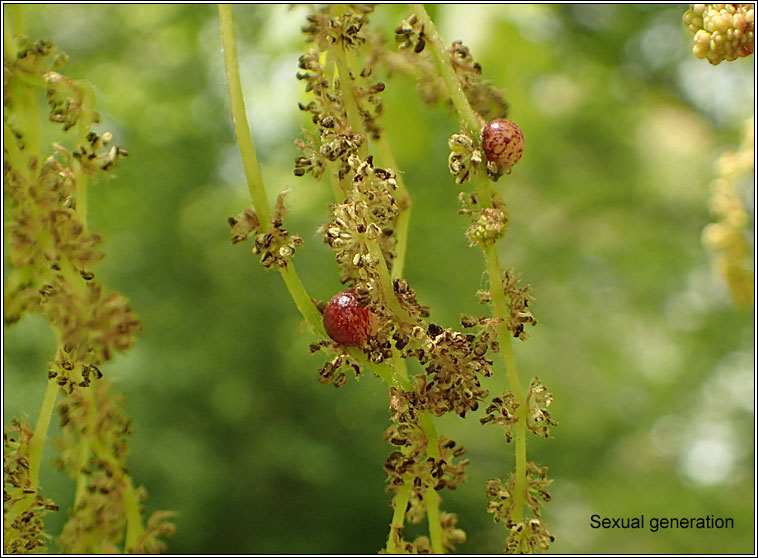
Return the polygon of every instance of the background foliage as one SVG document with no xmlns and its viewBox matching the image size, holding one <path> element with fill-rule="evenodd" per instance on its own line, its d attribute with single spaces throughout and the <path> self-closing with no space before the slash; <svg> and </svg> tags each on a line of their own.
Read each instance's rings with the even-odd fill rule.
<svg viewBox="0 0 758 558">
<path fill-rule="evenodd" d="M 712 274 L 699 234 L 710 219 L 707 207 L 713 162 L 723 151 L 737 147 L 742 122 L 753 113 L 754 58 L 716 66 L 694 58 L 678 5 L 443 6 L 431 10 L 446 41 L 461 39 L 484 68 L 484 75 L 506 91 L 512 117 L 526 133 L 526 153 L 512 175 L 499 182 L 513 218 L 507 236 L 499 245 L 502 265 L 513 265 L 534 290 L 533 312 L 540 322 L 529 342 L 515 346 L 523 374 L 540 376 L 556 398 L 551 410 L 561 424 L 549 442 L 530 437 L 530 457 L 549 466 L 556 481 L 544 517 L 555 537 L 553 552 L 746 553 L 753 549 L 754 440 L 753 309 L 734 310 L 723 282 Z M 93 5 L 28 6 L 25 25 L 30 38 L 50 38 L 71 57 L 65 73 L 94 83 L 102 124 L 131 155 L 117 170 L 118 178 L 89 189 L 90 229 L 102 233 L 107 257 L 96 270 L 105 283 L 127 296 L 146 327 L 134 349 L 103 370 L 127 397 L 125 408 L 135 421 L 130 466 L 135 482 L 148 487 L 150 508 L 178 510 L 176 537 L 168 541 L 171 553 L 374 553 L 384 545 L 391 513 L 381 467 L 390 449 L 380 438 L 389 418 L 387 387 L 369 374 L 337 390 L 316 381 L 322 357 L 307 352 L 311 340 L 278 275 L 263 271 L 249 251 L 230 245 L 227 218 L 250 204 L 229 115 L 216 8 L 210 5 L 97 6 Z M 436 322 L 453 327 L 462 315 L 480 310 L 475 291 L 485 287 L 480 251 L 467 248 L 465 218 L 457 215 L 459 192 L 447 170 L 447 139 L 458 123 L 441 108 L 423 106 L 410 79 L 396 76 L 386 81 L 384 125 L 414 202 L 405 274 Z M 290 187 L 288 228 L 306 239 L 295 261 L 311 295 L 325 301 L 339 289 L 336 267 L 316 228 L 325 220 L 330 191 L 292 175 L 295 137 L 309 119 L 296 108 L 304 96 L 296 78 L 304 7 L 235 6 L 241 68 L 250 120 L 270 198 Z M 484 481 L 512 469 L 512 453 L 499 431 L 449 417 L 438 427 L 470 450 L 469 482 L 445 497 L 444 508 L 457 512 L 469 538 L 461 553 L 500 552 L 505 536 L 485 512 Z M 54 348 L 52 333 L 42 320 L 29 317 L 4 331 L 4 419 L 37 411 L 44 389 L 45 364 Z M 733 516 L 734 530 L 592 530 L 589 516 Z M 40 480 L 45 493 L 65 509 L 74 493 L 67 476 L 45 466 Z M 406 12 L 402 6 L 380 6 L 372 17 L 388 38 Z M 743 191 L 753 218 L 754 191 L 749 181 Z M 59 533 L 62 513 L 48 517 L 50 532 Z"/>
</svg>

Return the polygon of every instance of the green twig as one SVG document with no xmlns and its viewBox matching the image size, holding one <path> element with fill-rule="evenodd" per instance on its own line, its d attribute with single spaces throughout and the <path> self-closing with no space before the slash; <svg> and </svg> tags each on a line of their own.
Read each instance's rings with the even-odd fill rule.
<svg viewBox="0 0 758 558">
<path fill-rule="evenodd" d="M 484 245 L 484 249 L 489 279 L 493 316 L 504 319 L 498 325 L 498 339 L 504 358 L 509 385 L 517 401 L 521 403 L 517 411 L 518 415 L 518 420 L 514 430 L 514 438 L 516 458 L 516 471 L 515 475 L 513 520 L 517 522 L 522 521 L 526 490 L 526 414 L 527 410 L 520 381 L 512 343 L 512 336 L 506 326 L 506 320 L 509 313 L 505 297 L 496 247 L 495 243 L 489 242 Z"/>
<path fill-rule="evenodd" d="M 235 132 L 243 163 L 247 182 L 255 211 L 258 217 L 262 231 L 266 232 L 272 229 L 271 212 L 266 196 L 259 163 L 247 120 L 239 73 L 233 15 L 231 5 L 218 5 L 219 11 L 226 72 L 230 97 L 230 103 Z M 326 335 L 320 313 L 305 289 L 291 261 L 284 267 L 280 267 L 279 271 L 292 298 L 301 314 L 311 329 L 321 335 Z"/>
<path fill-rule="evenodd" d="M 400 279 L 403 275 L 403 271 L 406 255 L 409 227 L 412 203 L 412 199 L 408 192 L 401 174 L 398 168 L 397 164 L 384 136 L 381 136 L 375 143 L 381 159 L 386 165 L 395 170 L 395 179 L 397 186 L 396 196 L 398 205 L 400 210 L 396 220 L 395 235 L 397 242 L 395 250 L 395 256 L 392 263 L 391 276 L 392 279 Z"/>
<path fill-rule="evenodd" d="M 502 282 L 501 273 L 495 242 L 487 242 L 482 245 L 485 256 L 489 281 L 493 316 L 502 319 L 498 327 L 498 336 L 505 363 L 510 388 L 519 404 L 518 419 L 514 434 L 515 442 L 516 464 L 514 495 L 515 501 L 512 519 L 517 522 L 522 520 L 525 500 L 526 482 L 526 404 L 520 382 L 510 334 L 506 326 L 509 312 Z M 479 135 L 482 124 L 481 119 L 471 107 L 462 89 L 446 49 L 436 28 L 422 5 L 416 3 L 412 8 L 424 27 L 424 31 L 439 71 L 447 87 L 451 98 L 466 131 L 475 141 L 479 141 Z M 492 197 L 489 183 L 484 172 L 480 172 L 477 178 L 477 192 L 481 205 L 485 207 L 492 207 Z"/>
<path fill-rule="evenodd" d="M 471 107 L 461 87 L 460 81 L 452 65 L 446 48 L 434 24 L 422 4 L 412 4 L 411 8 L 423 26 L 425 36 L 431 47 L 431 51 L 439 72 L 447 88 L 451 99 L 462 122 L 463 127 L 473 140 L 478 141 L 482 126 L 482 122 L 479 116 Z"/>
<path fill-rule="evenodd" d="M 371 256 L 376 263 L 376 268 L 379 278 L 380 284 L 384 292 L 385 299 L 390 309 L 395 315 L 400 320 L 407 323 L 413 323 L 413 320 L 407 312 L 400 304 L 395 294 L 392 279 L 381 249 L 377 241 L 366 239 L 366 245 Z"/>
<path fill-rule="evenodd" d="M 338 73 L 340 87 L 345 105 L 348 121 L 354 133 L 362 134 L 363 141 L 358 150 L 358 156 L 363 159 L 368 155 L 368 138 L 363 126 L 363 123 L 353 89 L 352 81 L 342 48 L 338 45 L 330 49 L 334 57 Z"/>
<path fill-rule="evenodd" d="M 239 72 L 236 42 L 232 9 L 231 5 L 222 4 L 218 6 L 221 25 L 221 32 L 232 115 L 237 141 L 240 151 L 250 194 L 263 232 L 268 232 L 272 227 L 269 205 L 266 196 L 259 164 L 247 119 Z"/>
<path fill-rule="evenodd" d="M 401 202 L 401 209 L 396 232 L 398 236 L 398 250 L 391 274 L 379 244 L 375 241 L 366 239 L 366 245 L 373 260 L 377 263 L 376 267 L 386 303 L 395 316 L 404 322 L 412 323 L 411 317 L 400 304 L 394 292 L 393 279 L 401 277 L 405 255 L 411 201 L 401 177 L 396 175 L 397 194 Z M 344 101 L 348 120 L 354 132 L 364 136 L 364 141 L 359 150 L 359 156 L 365 158 L 368 152 L 367 145 L 368 139 L 355 97 L 352 81 L 343 51 L 338 45 L 328 51 L 334 57 L 340 81 L 340 87 Z M 437 553 L 444 553 L 439 507 L 440 498 L 434 489 L 429 489 L 424 497 L 432 549 Z M 427 451 L 430 457 L 438 457 L 437 434 L 429 412 L 421 412 L 419 416 L 419 422 L 428 440 Z M 412 385 L 408 378 L 406 364 L 397 350 L 393 348 L 393 361 L 395 370 L 390 385 L 400 386 L 405 391 L 412 390 Z M 404 504 L 399 512 L 398 505 L 403 503 L 397 500 L 390 531 L 389 540 L 394 546 L 393 529 L 398 526 L 402 527 L 408 497 L 403 492 Z M 394 157 L 384 141 L 379 140 L 378 145 L 381 157 L 393 168 L 397 169 Z M 401 499 L 400 494 L 395 498 Z"/>
<path fill-rule="evenodd" d="M 404 525 L 406 511 L 411 495 L 410 484 L 412 480 L 410 475 L 405 475 L 408 477 L 402 486 L 400 486 L 393 500 L 393 504 L 394 508 L 387 545 L 387 554 L 399 554 L 403 553 L 403 549 L 395 543 L 402 540 L 402 532 Z"/>
<path fill-rule="evenodd" d="M 334 57 L 339 74 L 340 86 L 345 104 L 348 120 L 354 132 L 359 134 L 365 139 L 359 151 L 359 156 L 364 159 L 367 155 L 367 136 L 355 97 L 352 80 L 345 60 L 344 53 L 340 47 L 336 46 L 329 51 Z M 391 275 L 383 254 L 378 242 L 366 239 L 366 245 L 372 258 L 376 262 L 376 267 L 382 289 L 385 296 L 385 301 L 397 318 L 405 322 L 412 323 L 413 321 L 409 314 L 402 308 L 395 294 Z"/>
<path fill-rule="evenodd" d="M 290 260 L 285 267 L 279 269 L 282 278 L 292 298 L 301 314 L 312 329 L 321 336 L 326 336 L 326 331 L 324 328 L 322 316 L 305 289 L 294 267 L 293 263 Z"/>
<path fill-rule="evenodd" d="M 440 512 L 439 506 L 440 498 L 436 491 L 432 487 L 428 487 L 423 497 L 427 515 L 429 534 L 431 546 L 434 553 L 439 554 L 444 554 L 445 550 L 443 542 Z"/>
<path fill-rule="evenodd" d="M 104 447 L 99 439 L 95 437 L 94 433 L 88 433 L 91 440 L 91 446 L 97 458 L 106 462 L 110 467 L 111 474 L 116 478 L 121 487 L 121 495 L 126 517 L 125 551 L 128 553 L 133 551 L 141 536 L 145 531 L 140 510 L 139 500 L 131 479 L 124 471 L 123 468 L 113 454 Z M 90 400 L 94 403 L 94 396 Z"/>
<path fill-rule="evenodd" d="M 30 444 L 29 455 L 30 453 L 30 461 L 29 465 L 31 485 L 31 490 L 37 490 L 39 478 L 40 467 L 48 430 L 54 408 L 55 401 L 59 388 L 56 382 L 52 380 L 48 380 L 39 415 Z"/>
<path fill-rule="evenodd" d="M 439 506 L 440 500 L 439 496 L 432 486 L 428 486 L 424 495 L 424 502 L 426 509 L 429 527 L 430 542 L 434 552 L 438 554 L 443 554 L 445 550 L 443 545 Z M 439 457 L 439 440 L 430 412 L 424 412 L 419 414 L 419 418 L 418 422 L 427 440 L 426 452 L 428 457 L 437 460 Z"/>
</svg>

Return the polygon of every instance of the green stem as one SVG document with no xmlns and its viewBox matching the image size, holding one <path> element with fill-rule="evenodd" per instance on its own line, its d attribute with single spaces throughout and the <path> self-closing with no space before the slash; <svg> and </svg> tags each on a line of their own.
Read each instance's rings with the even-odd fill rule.
<svg viewBox="0 0 758 558">
<path fill-rule="evenodd" d="M 399 554 L 403 553 L 403 549 L 396 543 L 402 540 L 402 530 L 404 526 L 405 516 L 406 511 L 411 494 L 410 485 L 412 480 L 408 474 L 404 484 L 399 488 L 397 493 L 394 498 L 394 508 L 387 545 L 387 554 Z M 396 537 L 395 533 L 398 533 Z"/>
<path fill-rule="evenodd" d="M 140 507 L 136 492 L 130 477 L 123 475 L 121 481 L 127 484 L 123 492 L 123 502 L 126 509 L 126 525 L 125 548 L 126 552 L 132 552 L 145 530 L 142 524 L 142 517 L 140 511 Z"/>
<path fill-rule="evenodd" d="M 95 118 L 96 95 L 94 87 L 90 83 L 85 80 L 78 80 L 72 83 L 79 91 L 81 98 L 81 108 L 78 126 L 78 138 L 77 143 L 82 144 L 86 142 Z M 79 163 L 75 161 L 74 167 L 76 179 L 75 180 L 75 189 L 76 209 L 82 223 L 86 232 L 87 226 L 87 192 L 88 180 L 86 175 L 81 169 Z"/>
<path fill-rule="evenodd" d="M 523 517 L 523 507 L 525 502 L 526 482 L 526 415 L 527 409 L 520 381 L 510 333 L 506 326 L 508 313 L 496 247 L 495 243 L 485 243 L 483 248 L 486 258 L 493 312 L 493 317 L 498 317 L 504 319 L 498 325 L 498 338 L 504 358 L 510 388 L 519 404 L 517 422 L 514 436 L 516 460 L 516 467 L 514 493 L 514 505 L 513 520 L 518 523 Z"/>
<path fill-rule="evenodd" d="M 293 263 L 290 260 L 285 267 L 279 269 L 282 278 L 292 298 L 301 314 L 313 331 L 322 336 L 326 336 L 326 332 L 324 328 L 322 316 L 320 312 L 306 291 L 294 267 Z"/>
<path fill-rule="evenodd" d="M 232 9 L 231 5 L 218 5 L 221 25 L 221 30 L 232 117 L 250 194 L 263 232 L 268 232 L 272 227 L 270 212 L 259 164 L 247 119 L 239 72 L 236 42 Z"/>
<path fill-rule="evenodd" d="M 521 401 L 523 397 L 523 393 L 518 375 L 516 362 L 510 332 L 507 328 L 507 319 L 509 312 L 503 286 L 496 245 L 488 241 L 483 247 L 485 255 L 491 295 L 493 316 L 504 319 L 498 325 L 498 337 L 502 350 L 510 387 L 517 399 Z"/>
<path fill-rule="evenodd" d="M 527 408 L 519 376 L 513 347 L 512 336 L 506 325 L 509 315 L 509 311 L 502 281 L 501 270 L 495 242 L 489 242 L 482 246 L 485 256 L 489 282 L 493 317 L 498 317 L 503 320 L 497 325 L 498 339 L 504 359 L 509 386 L 519 404 L 518 412 L 518 420 L 514 430 L 515 458 L 515 468 L 514 505 L 513 520 L 519 522 L 523 517 L 523 508 L 526 496 L 526 418 Z M 481 204 L 485 206 L 492 206 L 492 197 L 488 179 L 481 174 L 477 179 L 477 193 Z"/>
<path fill-rule="evenodd" d="M 395 387 L 402 390 L 407 391 L 411 389 L 410 381 L 398 374 L 394 368 L 385 362 L 379 363 L 374 363 L 370 362 L 363 351 L 356 347 L 350 347 L 347 352 L 352 357 L 360 364 L 363 369 L 370 369 L 380 377 L 387 385 Z"/>
<path fill-rule="evenodd" d="M 340 88 L 345 106 L 348 121 L 354 133 L 359 134 L 363 137 L 363 142 L 358 151 L 358 156 L 364 160 L 368 153 L 368 136 L 364 130 L 363 121 L 358 104 L 353 91 L 353 82 L 350 73 L 344 50 L 340 44 L 335 44 L 329 47 L 329 53 L 334 59 L 338 75 Z M 335 5 L 333 9 L 334 16 L 341 16 L 345 11 L 345 6 Z"/>
<path fill-rule="evenodd" d="M 445 550 L 443 542 L 439 505 L 441 499 L 432 487 L 427 487 L 423 499 L 426 510 L 428 522 L 430 541 L 433 551 L 438 554 L 444 554 Z M 394 501 L 394 509 L 387 546 L 387 552 L 396 554 L 403 551 L 395 543 L 394 533 L 398 528 L 402 528 L 404 524 L 405 512 L 410 496 L 410 484 L 413 480 L 409 475 L 396 495 Z M 430 413 L 423 412 L 419 414 L 418 423 L 427 440 L 426 452 L 428 457 L 439 459 L 439 438 Z"/>
<path fill-rule="evenodd" d="M 396 172 L 395 180 L 397 185 L 396 196 L 401 200 L 410 197 L 402 175 L 399 171 L 397 163 L 384 135 L 382 135 L 375 142 L 376 147 L 383 164 L 395 170 Z"/>
<path fill-rule="evenodd" d="M 7 63 L 11 61 L 17 56 L 15 39 L 13 28 L 17 26 L 11 24 L 10 17 L 10 13 L 5 13 L 3 19 L 3 33 L 4 55 L 4 59 Z M 4 7 L 7 11 L 10 7 L 10 6 Z"/>
<path fill-rule="evenodd" d="M 358 151 L 358 155 L 361 159 L 365 159 L 368 153 L 368 137 L 363 128 L 363 122 L 353 90 L 353 85 L 352 81 L 342 48 L 337 45 L 330 50 L 333 52 L 338 73 L 340 88 L 345 105 L 348 122 L 355 133 L 361 134 L 363 141 Z"/>
<path fill-rule="evenodd" d="M 75 189 L 76 211 L 78 214 L 85 231 L 87 230 L 87 176 L 82 172 L 80 163 L 75 160 L 73 166 L 75 173 Z"/>
<path fill-rule="evenodd" d="M 10 19 L 10 25 L 13 32 L 9 35 L 12 37 L 20 36 L 25 33 L 25 12 L 26 6 L 22 4 L 10 4 L 5 7 L 5 19 Z M 16 51 L 12 49 L 9 53 L 15 57 Z"/>
<path fill-rule="evenodd" d="M 53 412 L 55 401 L 59 387 L 53 379 L 48 380 L 40 411 L 39 417 L 34 430 L 29 449 L 30 461 L 29 465 L 31 485 L 31 490 L 37 490 L 38 485 L 41 462 L 49 426 Z"/>
<path fill-rule="evenodd" d="M 91 446 L 97 458 L 107 462 L 113 475 L 122 486 L 121 491 L 122 503 L 125 509 L 126 519 L 125 551 L 128 553 L 133 551 L 141 536 L 145 530 L 142 524 L 142 517 L 138 497 L 130 477 L 124 473 L 124 470 L 116 458 L 104 447 L 99 439 L 94 437 L 94 433 L 90 433 L 90 437 L 92 441 Z"/>
<path fill-rule="evenodd" d="M 505 363 L 507 375 L 511 390 L 519 404 L 518 419 L 514 434 L 516 465 L 514 495 L 515 501 L 512 519 L 517 522 L 522 520 L 525 500 L 526 482 L 526 404 L 520 382 L 510 334 L 506 326 L 509 313 L 502 282 L 500 267 L 495 244 L 490 242 L 483 245 L 489 278 L 493 317 L 499 317 L 503 320 L 498 326 L 498 336 Z M 475 141 L 479 141 L 479 136 L 482 125 L 480 117 L 471 107 L 463 91 L 441 38 L 423 6 L 416 4 L 411 7 L 424 26 L 424 31 L 439 71 L 466 131 Z M 477 191 L 482 207 L 492 207 L 492 196 L 486 177 L 481 173 L 477 180 Z"/>
<path fill-rule="evenodd" d="M 407 323 L 413 323 L 414 321 L 408 313 L 403 309 L 395 295 L 393 282 L 381 249 L 377 241 L 366 239 L 366 245 L 373 260 L 377 262 L 376 267 L 381 286 L 384 292 L 386 302 L 397 318 Z"/>
<path fill-rule="evenodd" d="M 376 146 L 382 160 L 386 165 L 395 170 L 395 179 L 397 186 L 396 197 L 400 211 L 397 218 L 395 228 L 395 235 L 397 242 L 391 272 L 392 279 L 398 279 L 402 277 L 407 248 L 408 235 L 412 203 L 412 199 L 408 192 L 393 155 L 384 137 L 383 135 L 376 142 Z"/>
<path fill-rule="evenodd" d="M 49 379 L 46 388 L 38 419 L 29 443 L 29 468 L 30 490 L 37 491 L 39 484 L 39 476 L 43 452 L 57 394 L 59 387 L 53 379 Z M 10 526 L 14 520 L 34 504 L 34 494 L 29 494 L 16 502 L 4 516 L 5 524 Z M 11 527 L 6 535 L 7 539 L 14 538 L 19 532 Z"/>
<path fill-rule="evenodd" d="M 78 143 L 84 143 L 90 131 L 95 118 L 95 112 L 94 108 L 96 103 L 96 95 L 94 87 L 88 82 L 84 80 L 77 80 L 72 82 L 72 86 L 78 89 L 80 97 L 81 106 L 78 127 Z"/>
<path fill-rule="evenodd" d="M 84 471 L 90 456 L 90 441 L 92 437 L 96 435 L 96 425 L 97 421 L 96 410 L 96 405 L 91 387 L 82 391 L 87 404 L 87 421 L 86 430 L 80 434 L 78 460 L 77 458 L 76 484 L 74 504 L 77 505 L 85 495 L 88 476 Z"/>
<path fill-rule="evenodd" d="M 226 72 L 230 97 L 230 103 L 236 136 L 244 167 L 249 190 L 262 232 L 272 230 L 271 213 L 265 191 L 259 163 L 247 120 L 239 73 L 232 7 L 228 5 L 218 5 L 219 11 Z M 321 314 L 306 291 L 291 261 L 284 267 L 279 268 L 282 278 L 299 311 L 312 330 L 324 336 L 326 335 L 323 325 Z"/>
<path fill-rule="evenodd" d="M 428 487 L 424 495 L 424 501 L 426 509 L 431 547 L 435 554 L 444 554 L 445 550 L 443 541 L 439 505 L 440 497 L 432 487 Z"/>
<path fill-rule="evenodd" d="M 403 391 L 409 391 L 412 389 L 412 385 L 408 377 L 406 362 L 402 357 L 400 352 L 397 348 L 393 346 L 392 349 L 394 369 L 393 382 L 396 385 L 402 386 Z"/>
<path fill-rule="evenodd" d="M 402 307 L 394 293 L 393 278 L 401 278 L 405 256 L 410 209 L 410 200 L 402 180 L 398 176 L 398 198 L 402 201 L 401 214 L 398 218 L 398 253 L 391 274 L 379 244 L 375 241 L 366 239 L 366 245 L 373 260 L 377 263 L 376 267 L 387 304 L 396 317 L 405 322 L 412 323 L 412 318 Z M 348 121 L 355 132 L 361 134 L 365 139 L 359 150 L 359 156 L 364 159 L 368 153 L 367 145 L 368 139 L 354 94 L 353 85 L 343 50 L 338 45 L 329 51 L 334 57 L 340 80 L 340 87 L 345 104 Z M 439 507 L 440 499 L 435 490 L 429 488 L 424 497 L 428 520 L 431 545 L 435 553 L 444 553 Z M 425 412 L 420 414 L 419 419 L 428 441 L 427 451 L 429 455 L 436 458 L 439 454 L 436 430 L 429 414 Z M 395 365 L 394 384 L 402 384 L 405 391 L 413 388 L 408 378 L 405 362 L 396 350 L 392 352 Z M 384 142 L 379 141 L 379 151 L 392 168 L 397 168 L 390 151 Z M 393 526 L 395 526 L 398 513 L 397 508 L 393 516 Z"/>
<path fill-rule="evenodd" d="M 427 445 L 426 450 L 427 456 L 435 459 L 439 459 L 439 441 L 433 421 L 432 416 L 427 412 L 423 412 L 419 414 L 418 423 L 424 434 L 427 440 Z"/>
<path fill-rule="evenodd" d="M 404 200 L 401 200 L 401 210 L 397 218 L 395 231 L 397 240 L 395 257 L 392 264 L 391 275 L 392 279 L 398 279 L 402 277 L 407 248 L 408 233 L 411 213 L 411 206 L 410 197 L 408 196 L 404 199 L 407 200 L 407 204 L 404 208 L 402 204 Z"/>
<path fill-rule="evenodd" d="M 432 487 L 427 487 L 424 497 L 424 501 L 427 513 L 429 528 L 430 542 L 435 553 L 440 554 L 445 552 L 443 543 L 439 509 L 440 497 Z M 426 454 L 429 458 L 438 459 L 440 455 L 439 446 L 439 440 L 430 412 L 424 412 L 419 414 L 418 422 L 427 440 Z"/>
<path fill-rule="evenodd" d="M 24 81 L 19 79 L 18 88 L 13 97 L 19 104 L 20 109 L 16 114 L 23 135 L 24 149 L 28 162 L 33 157 L 39 157 L 41 150 L 41 146 L 39 118 L 39 111 L 36 87 L 22 82 Z M 15 76 L 25 75 L 20 72 Z"/>
<path fill-rule="evenodd" d="M 26 163 L 27 160 L 18 145 L 18 141 L 7 123 L 4 121 L 3 132 L 4 149 L 7 150 L 7 160 L 15 172 L 18 172 L 22 179 L 28 182 L 31 182 L 31 171 Z M 12 87 L 17 84 L 11 84 Z"/>
<path fill-rule="evenodd" d="M 440 554 L 444 553 L 444 545 L 442 541 L 442 533 L 439 508 L 440 498 L 433 487 L 427 487 L 423 500 L 426 508 L 429 530 L 430 541 L 434 552 Z M 427 439 L 426 453 L 429 458 L 439 459 L 439 438 L 431 414 L 426 411 L 418 413 L 418 424 Z M 398 350 L 393 348 L 393 354 L 397 375 L 401 376 L 404 386 L 404 390 L 409 391 L 412 387 L 408 379 L 406 365 Z M 393 517 L 392 526 L 396 524 L 397 508 Z"/>
<path fill-rule="evenodd" d="M 338 45 L 331 48 L 329 52 L 334 58 L 339 75 L 341 92 L 345 105 L 348 121 L 354 132 L 360 134 L 365 139 L 357 154 L 362 158 L 366 158 L 368 151 L 368 136 L 365 131 L 354 92 L 353 84 L 345 58 L 344 50 Z M 395 315 L 401 320 L 410 323 L 414 322 L 410 316 L 401 306 L 395 295 L 392 279 L 381 249 L 376 241 L 366 240 L 366 244 L 370 254 L 377 263 L 376 267 L 387 304 Z"/>
<path fill-rule="evenodd" d="M 376 263 L 376 268 L 382 290 L 387 304 L 397 318 L 410 324 L 414 321 L 407 312 L 403 309 L 395 295 L 394 288 L 393 279 L 387 266 L 386 260 L 380 246 L 376 240 L 365 239 L 365 243 L 371 257 Z M 340 188 L 344 190 L 348 189 L 347 178 L 340 179 Z"/>
<path fill-rule="evenodd" d="M 431 47 L 431 51 L 439 72 L 446 86 L 451 99 L 462 122 L 464 128 L 471 138 L 478 142 L 482 126 L 482 122 L 479 116 L 471 107 L 461 87 L 460 82 L 450 60 L 447 50 L 434 24 L 422 4 L 412 4 L 411 8 L 423 25 L 424 32 L 427 42 Z"/>
</svg>

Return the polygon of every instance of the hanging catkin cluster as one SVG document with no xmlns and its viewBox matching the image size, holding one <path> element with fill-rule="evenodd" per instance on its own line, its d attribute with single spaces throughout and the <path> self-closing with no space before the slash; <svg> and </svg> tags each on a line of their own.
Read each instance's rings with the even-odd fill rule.
<svg viewBox="0 0 758 558">
<path fill-rule="evenodd" d="M 73 80 L 57 72 L 67 59 L 49 42 L 14 38 L 7 27 L 4 73 L 4 191 L 10 268 L 5 281 L 4 319 L 7 325 L 18 321 L 26 313 L 42 314 L 55 331 L 59 343 L 46 370 L 38 375 L 48 385 L 35 429 L 14 419 L 12 428 L 4 434 L 4 552 L 46 552 L 49 536 L 45 531 L 43 517 L 58 508 L 41 494 L 38 482 L 43 450 L 56 396 L 63 395 L 58 407 L 62 425 L 55 462 L 77 481 L 77 494 L 58 542 L 65 553 L 159 552 L 166 546 L 159 538 L 174 532 L 167 512 L 155 512 L 144 527 L 140 503 L 147 493 L 133 485 L 126 464 L 130 424 L 101 370 L 117 353 L 130 349 L 142 327 L 125 297 L 98 284 L 92 267 L 105 256 L 99 248 L 101 236 L 86 229 L 86 189 L 89 178 L 108 173 L 128 152 L 121 147 L 111 145 L 111 133 L 96 134 L 90 127 L 100 119 L 94 108 L 94 88 L 84 80 Z M 75 133 L 74 147 L 54 144 L 48 153 L 39 142 L 40 124 L 34 104 L 38 85 L 46 89 L 50 121 L 69 133 L 60 143 L 66 143 Z"/>
</svg>

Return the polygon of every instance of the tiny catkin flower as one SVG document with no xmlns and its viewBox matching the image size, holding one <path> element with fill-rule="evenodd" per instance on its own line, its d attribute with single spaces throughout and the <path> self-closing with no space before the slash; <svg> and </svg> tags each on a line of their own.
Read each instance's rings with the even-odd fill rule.
<svg viewBox="0 0 758 558">
<path fill-rule="evenodd" d="M 476 173 L 477 168 L 482 161 L 482 155 L 481 151 L 477 149 L 472 139 L 468 136 L 464 134 L 454 134 L 448 141 L 448 145 L 451 151 L 448 159 L 450 172 L 455 176 L 456 183 L 460 184 L 469 179 L 471 175 Z"/>
<path fill-rule="evenodd" d="M 506 210 L 502 208 L 484 208 L 479 217 L 468 230 L 467 235 L 472 245 L 489 242 L 493 242 L 503 237 L 508 219 L 508 214 Z"/>
<path fill-rule="evenodd" d="M 546 438 L 549 438 L 549 427 L 553 426 L 557 426 L 557 422 L 553 419 L 547 408 L 551 403 L 553 399 L 551 393 L 547 392 L 547 388 L 542 384 L 536 376 L 531 381 L 527 398 L 527 428 L 536 434 Z"/>
<path fill-rule="evenodd" d="M 488 161 L 497 165 L 499 173 L 509 174 L 512 166 L 519 161 L 523 153 L 525 141 L 523 133 L 519 127 L 510 120 L 501 118 L 490 121 L 482 130 L 482 146 Z"/>
<path fill-rule="evenodd" d="M 544 523 L 538 519 L 535 518 L 520 522 L 511 527 L 511 532 L 506 544 L 505 552 L 511 554 L 523 554 L 527 553 L 532 554 L 538 550 L 546 551 L 555 538 L 547 529 Z"/>
</svg>

